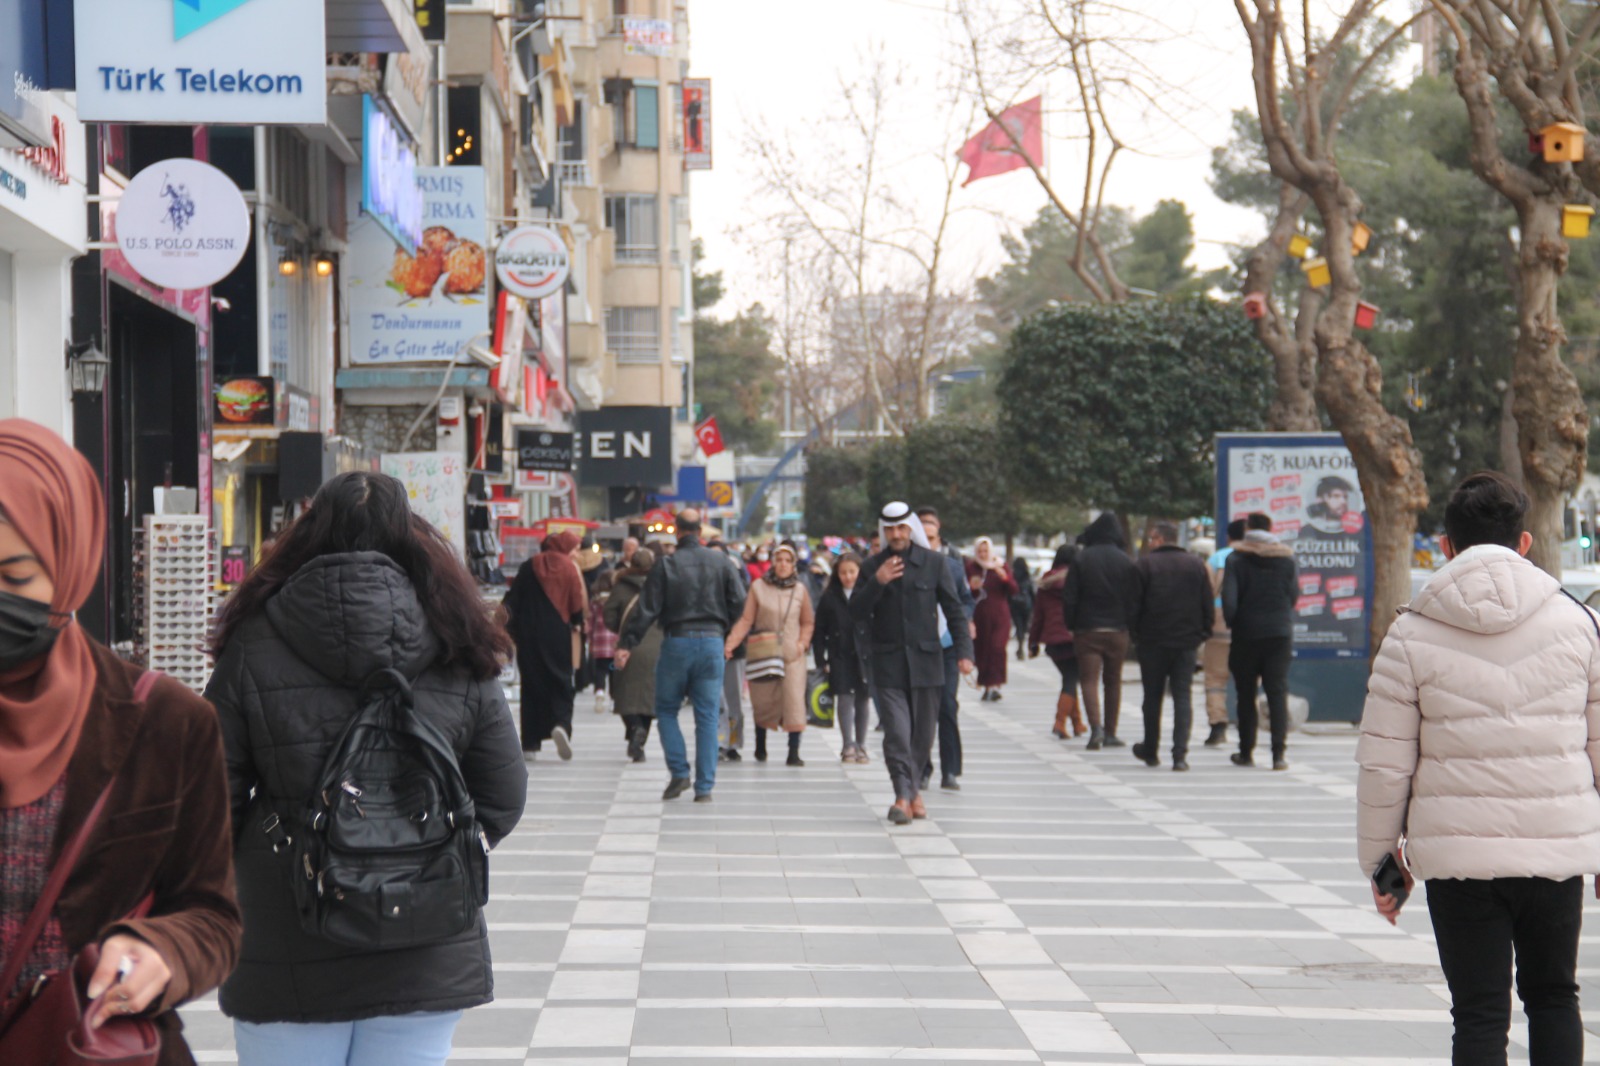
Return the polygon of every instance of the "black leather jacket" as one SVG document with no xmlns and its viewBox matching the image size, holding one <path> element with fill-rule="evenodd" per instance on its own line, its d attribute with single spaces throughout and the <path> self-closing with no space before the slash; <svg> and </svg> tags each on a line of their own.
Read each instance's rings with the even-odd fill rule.
<svg viewBox="0 0 1600 1066">
<path fill-rule="evenodd" d="M 725 635 L 742 613 L 746 594 L 729 559 L 722 553 L 703 547 L 694 536 L 681 539 L 677 551 L 661 560 L 650 572 L 636 608 L 619 640 L 619 650 L 631 650 L 638 645 L 652 624 L 659 624 L 667 638 L 682 629 L 707 629 Z"/>
</svg>

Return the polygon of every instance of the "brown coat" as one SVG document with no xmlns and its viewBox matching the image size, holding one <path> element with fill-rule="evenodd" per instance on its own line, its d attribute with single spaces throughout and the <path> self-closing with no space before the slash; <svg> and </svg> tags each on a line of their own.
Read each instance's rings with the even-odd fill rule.
<svg viewBox="0 0 1600 1066">
<path fill-rule="evenodd" d="M 807 673 L 805 659 L 814 632 L 814 618 L 808 592 L 800 581 L 787 589 L 781 589 L 763 580 L 753 582 L 741 616 L 727 638 L 726 647 L 737 648 L 752 631 L 779 633 L 785 664 L 785 676 L 781 679 L 751 681 L 750 692 L 754 720 L 759 728 L 798 732 L 807 728 L 806 703 Z"/>
<path fill-rule="evenodd" d="M 123 930 L 152 943 L 173 973 L 167 989 L 155 1008 L 163 1038 L 162 1066 L 188 1066 L 194 1062 L 172 1009 L 217 987 L 234 966 L 243 925 L 235 896 L 227 780 L 217 717 L 210 705 L 175 680 L 160 679 L 144 706 L 132 702 L 133 687 L 141 671 L 98 644 L 93 646 L 99 676 L 83 730 L 67 771 L 67 790 L 54 852 L 77 831 L 112 776 L 117 781 L 103 816 L 65 887 L 56 912 L 70 952 Z M 119 921 L 150 891 L 155 895 L 150 918 L 123 923 Z"/>
</svg>

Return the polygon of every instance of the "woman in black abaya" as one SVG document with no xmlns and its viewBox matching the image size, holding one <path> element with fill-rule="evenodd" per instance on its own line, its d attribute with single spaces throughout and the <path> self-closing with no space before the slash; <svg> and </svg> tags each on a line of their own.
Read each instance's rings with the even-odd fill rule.
<svg viewBox="0 0 1600 1066">
<path fill-rule="evenodd" d="M 577 654 L 587 601 L 582 575 L 572 554 L 580 542 L 576 536 L 562 532 L 546 539 L 543 551 L 523 563 L 502 603 L 507 617 L 507 628 L 515 641 L 521 685 L 522 746 L 525 754 L 540 751 L 544 740 L 550 740 L 563 760 L 570 759 Z"/>
</svg>

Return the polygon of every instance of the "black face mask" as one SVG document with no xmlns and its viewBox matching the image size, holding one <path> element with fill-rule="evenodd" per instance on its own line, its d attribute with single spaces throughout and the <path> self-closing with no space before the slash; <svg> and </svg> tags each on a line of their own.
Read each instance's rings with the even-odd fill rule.
<svg viewBox="0 0 1600 1066">
<path fill-rule="evenodd" d="M 47 654 L 59 636 L 60 630 L 51 625 L 52 615 L 49 605 L 10 593 L 0 592 L 0 673 L 6 672 Z"/>
</svg>

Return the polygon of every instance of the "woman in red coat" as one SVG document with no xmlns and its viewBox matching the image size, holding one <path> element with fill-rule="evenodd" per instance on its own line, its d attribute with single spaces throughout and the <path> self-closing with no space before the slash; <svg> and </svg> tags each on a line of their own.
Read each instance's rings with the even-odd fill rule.
<svg viewBox="0 0 1600 1066">
<path fill-rule="evenodd" d="M 1088 732 L 1077 699 L 1079 675 L 1072 633 L 1064 619 L 1063 591 L 1067 574 L 1076 557 L 1076 547 L 1068 544 L 1057 549 L 1051 568 L 1039 581 L 1028 636 L 1030 657 L 1037 657 L 1041 644 L 1061 675 L 1062 681 L 1052 733 L 1060 739 L 1068 739 L 1067 727 L 1070 718 L 1073 737 Z"/>
<path fill-rule="evenodd" d="M 975 558 L 964 561 L 969 583 L 978 602 L 974 615 L 977 682 L 984 690 L 982 699 L 988 701 L 1001 699 L 1000 688 L 1007 682 L 1007 654 L 1010 632 L 1010 598 L 1018 593 L 1018 586 L 994 550 L 990 538 L 982 537 L 975 543 Z"/>
</svg>

